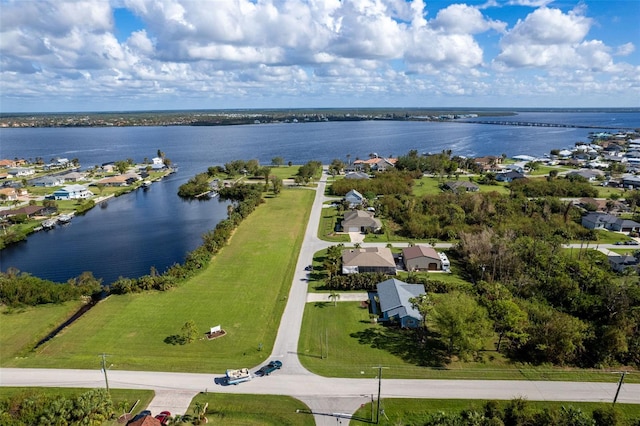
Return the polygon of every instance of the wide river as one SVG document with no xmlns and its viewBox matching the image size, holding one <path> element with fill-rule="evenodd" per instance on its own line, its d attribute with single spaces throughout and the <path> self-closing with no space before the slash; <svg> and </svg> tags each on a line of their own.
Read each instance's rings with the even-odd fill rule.
<svg viewBox="0 0 640 426">
<path fill-rule="evenodd" d="M 154 157 L 160 148 L 179 168 L 179 172 L 153 185 L 148 191 L 139 190 L 117 198 L 72 220 L 70 224 L 29 236 L 27 240 L 0 251 L 0 270 L 13 267 L 40 277 L 61 282 L 87 271 L 102 279 L 105 285 L 120 277 L 137 277 L 148 273 L 153 266 L 161 272 L 174 263 L 183 261 L 186 254 L 201 244 L 201 235 L 213 228 L 227 213 L 226 204 L 217 200 L 190 202 L 181 200 L 176 194 L 179 186 L 195 174 L 236 159 L 257 159 L 264 165 L 269 165 L 275 156 L 297 165 L 316 159 L 326 164 L 337 158 L 343 160 L 368 157 L 371 152 L 385 157 L 403 155 L 413 149 L 422 153 L 452 150 L 455 155 L 474 156 L 506 154 L 510 156 L 522 154 L 540 156 L 555 148 L 571 147 L 577 142 L 587 142 L 589 133 L 599 129 L 546 127 L 532 127 L 442 122 L 361 121 L 357 122 L 292 123 L 210 127 L 133 127 L 0 129 L 0 158 L 50 159 L 59 157 L 79 159 L 83 169 L 108 162 L 131 158 L 137 162 Z M 504 116 L 501 120 L 590 126 L 601 126 L 602 130 L 621 128 L 640 128 L 640 111 L 627 112 L 523 112 L 516 116 Z"/>
</svg>

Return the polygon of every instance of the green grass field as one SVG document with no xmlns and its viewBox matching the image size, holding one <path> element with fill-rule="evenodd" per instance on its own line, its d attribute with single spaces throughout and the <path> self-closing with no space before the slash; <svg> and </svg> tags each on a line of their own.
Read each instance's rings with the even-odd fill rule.
<svg viewBox="0 0 640 426">
<path fill-rule="evenodd" d="M 334 231 L 338 220 L 342 219 L 342 215 L 338 213 L 338 209 L 331 207 L 326 207 L 322 209 L 318 231 L 318 237 L 326 241 L 341 243 L 339 242 L 346 243 L 350 241 L 350 238 L 348 234 L 339 234 Z"/>
<path fill-rule="evenodd" d="M 428 337 L 422 344 L 409 332 L 371 322 L 368 310 L 361 308 L 359 302 L 339 302 L 336 307 L 331 301 L 306 304 L 298 349 L 301 362 L 307 369 L 319 375 L 331 377 L 374 378 L 377 372 L 376 366 L 385 366 L 384 377 L 389 378 L 514 380 L 555 380 L 617 382 L 620 374 L 595 370 L 585 370 L 526 365 L 511 363 L 493 349 L 493 340 L 488 340 L 482 361 L 473 362 L 447 361 L 446 356 L 439 348 L 439 342 Z M 640 377 L 628 374 L 624 382 L 640 382 Z"/>
<path fill-rule="evenodd" d="M 265 395 L 250 395 L 207 393 L 200 393 L 192 401 L 188 414 L 194 413 L 193 408 L 197 402 L 208 403 L 207 416 L 208 424 L 214 424 L 234 426 L 269 426 L 292 425 L 311 426 L 315 423 L 312 415 L 302 413 L 310 411 L 307 405 L 296 399 L 287 396 Z M 300 409 L 300 413 L 295 411 Z"/>
<path fill-rule="evenodd" d="M 17 308 L 13 309 L 5 307 L 0 308 L 0 349 L 0 365 L 4 366 L 14 358 L 26 355 L 26 351 L 46 336 L 60 324 L 73 315 L 83 304 L 79 301 L 55 305 L 51 304 L 38 307 Z"/>
<path fill-rule="evenodd" d="M 22 349 L 15 347 L 2 362 L 3 366 L 24 367 L 99 368 L 99 354 L 106 353 L 116 369 L 198 372 L 223 372 L 226 368 L 258 365 L 271 351 L 292 278 L 300 246 L 315 193 L 311 191 L 283 191 L 279 196 L 270 199 L 247 218 L 233 236 L 231 243 L 218 254 L 207 269 L 193 279 L 170 291 L 112 296 L 98 304 L 79 320 L 35 352 L 21 358 L 14 358 Z M 194 320 L 203 338 L 187 345 L 176 345 L 165 343 L 166 339 L 181 333 L 182 326 L 189 320 Z M 228 334 L 210 342 L 203 336 L 210 328 L 219 324 Z"/>
<path fill-rule="evenodd" d="M 296 174 L 297 174 L 300 167 L 299 165 L 285 166 L 285 165 L 277 167 L 269 165 L 270 169 L 271 167 L 270 175 L 276 176 L 282 179 L 293 179 Z"/>
<path fill-rule="evenodd" d="M 482 410 L 485 400 L 460 400 L 400 399 L 390 398 L 381 400 L 381 407 L 386 415 L 380 415 L 380 425 L 411 425 L 424 423 L 428 415 L 439 412 L 452 413 L 458 413 L 466 409 Z M 528 401 L 528 405 L 534 409 L 551 408 L 559 408 L 563 406 L 571 406 L 590 414 L 596 409 L 608 407 L 609 403 L 558 402 L 551 401 Z M 623 423 L 640 418 L 640 405 L 626 404 L 617 404 L 616 408 Z M 367 403 L 353 415 L 362 419 L 371 419 L 371 403 Z M 500 408 L 505 405 L 507 401 L 499 401 Z M 363 424 L 353 420 L 350 424 Z"/>
</svg>

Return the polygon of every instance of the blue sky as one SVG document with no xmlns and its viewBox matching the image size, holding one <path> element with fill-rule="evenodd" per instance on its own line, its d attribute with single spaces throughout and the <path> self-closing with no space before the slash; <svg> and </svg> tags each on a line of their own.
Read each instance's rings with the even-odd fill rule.
<svg viewBox="0 0 640 426">
<path fill-rule="evenodd" d="M 408 0 L 125 0 L 0 0 L 0 112 L 41 112 L 257 108 L 380 107 L 640 107 L 640 0 L 557 1 L 547 0 L 471 0 L 463 2 Z"/>
</svg>

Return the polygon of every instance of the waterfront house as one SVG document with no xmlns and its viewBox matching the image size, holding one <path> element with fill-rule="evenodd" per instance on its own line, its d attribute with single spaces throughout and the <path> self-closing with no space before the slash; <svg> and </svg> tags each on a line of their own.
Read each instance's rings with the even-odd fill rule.
<svg viewBox="0 0 640 426">
<path fill-rule="evenodd" d="M 84 173 L 76 172 L 70 172 L 60 176 L 66 182 L 77 182 L 82 180 L 86 178 L 86 176 Z"/>
<path fill-rule="evenodd" d="M 356 248 L 343 250 L 342 255 L 342 274 L 349 274 L 369 272 L 379 272 L 391 275 L 396 275 L 396 266 L 391 249 L 384 247 L 368 247 L 366 248 Z"/>
<path fill-rule="evenodd" d="M 0 159 L 0 168 L 14 168 L 18 166 L 18 163 L 14 160 L 4 159 Z"/>
<path fill-rule="evenodd" d="M 152 160 L 151 168 L 154 170 L 160 170 L 164 168 L 165 168 L 164 160 L 162 158 L 158 157 L 154 157 Z"/>
<path fill-rule="evenodd" d="M 432 247 L 421 245 L 415 245 L 402 249 L 402 256 L 406 270 L 411 271 L 437 271 L 448 270 L 450 264 L 447 257 L 443 253 L 439 253 Z"/>
<path fill-rule="evenodd" d="M 394 278 L 378 283 L 376 287 L 376 292 L 369 292 L 370 305 L 372 308 L 372 313 L 381 315 L 381 321 L 388 322 L 397 322 L 402 328 L 416 328 L 421 324 L 423 317 L 410 300 L 418 298 L 426 294 L 424 285 L 420 284 L 410 284 Z"/>
<path fill-rule="evenodd" d="M 345 196 L 345 201 L 349 202 L 349 207 L 352 208 L 359 207 L 357 206 L 362 206 L 365 202 L 365 197 L 355 189 L 351 189 Z"/>
<path fill-rule="evenodd" d="M 474 159 L 474 163 L 483 171 L 494 171 L 499 170 L 501 165 L 503 161 L 502 157 L 495 156 L 489 155 L 491 156 L 478 157 Z"/>
<path fill-rule="evenodd" d="M 51 187 L 64 185 L 65 182 L 63 178 L 59 176 L 46 176 L 34 180 L 30 183 L 34 186 L 43 187 Z"/>
<path fill-rule="evenodd" d="M 6 217 L 18 215 L 23 214 L 30 218 L 37 216 L 45 216 L 50 215 L 56 212 L 58 210 L 54 207 L 48 207 L 33 205 L 29 205 L 16 209 L 8 210 L 4 210 L 0 211 L 0 217 Z"/>
<path fill-rule="evenodd" d="M 35 170 L 31 168 L 17 167 L 16 168 L 12 168 L 8 170 L 9 175 L 13 177 L 23 177 L 30 176 L 35 174 Z"/>
<path fill-rule="evenodd" d="M 397 158 L 384 158 L 375 156 L 367 160 L 355 160 L 350 168 L 347 169 L 350 171 L 365 171 L 370 170 L 376 172 L 383 172 L 387 170 L 395 168 L 395 165 L 397 161 Z"/>
<path fill-rule="evenodd" d="M 374 214 L 368 211 L 360 210 L 350 210 L 344 213 L 344 218 L 342 222 L 342 228 L 343 232 L 376 232 L 380 230 L 382 226 L 380 220 L 374 217 Z"/>
<path fill-rule="evenodd" d="M 84 185 L 75 184 L 71 185 L 68 185 L 54 192 L 52 197 L 56 200 L 83 199 L 89 198 L 94 195 L 91 191 L 89 191 Z"/>
</svg>

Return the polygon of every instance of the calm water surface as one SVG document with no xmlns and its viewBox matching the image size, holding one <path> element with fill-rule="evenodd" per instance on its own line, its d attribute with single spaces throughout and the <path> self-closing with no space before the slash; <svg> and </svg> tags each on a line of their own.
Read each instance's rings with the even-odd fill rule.
<svg viewBox="0 0 640 426">
<path fill-rule="evenodd" d="M 542 155 L 555 148 L 569 147 L 580 141 L 586 143 L 589 132 L 597 129 L 524 127 L 456 123 L 369 121 L 365 122 L 347 122 L 276 124 L 212 127 L 48 128 L 26 129 L 0 129 L 0 158 L 44 158 L 46 162 L 55 157 L 78 158 L 84 168 L 129 158 L 137 162 L 154 157 L 160 148 L 179 168 L 179 172 L 154 185 L 147 191 L 141 190 L 110 200 L 105 207 L 97 207 L 83 216 L 74 218 L 70 224 L 30 236 L 27 241 L 0 251 L 0 269 L 14 267 L 40 277 L 62 282 L 88 270 L 108 284 L 120 276 L 135 277 L 149 273 L 151 266 L 162 272 L 174 263 L 183 261 L 186 254 L 201 244 L 201 235 L 212 228 L 227 215 L 226 204 L 216 200 L 190 202 L 181 200 L 176 194 L 179 186 L 195 174 L 236 159 L 256 159 L 267 166 L 275 156 L 296 164 L 317 160 L 328 163 L 334 159 L 363 158 L 374 152 L 382 156 L 400 156 L 413 149 L 423 152 L 438 152 L 448 148 L 458 155 L 473 156 L 506 154 L 510 156 L 521 154 Z M 521 121 L 614 127 L 640 127 L 640 112 L 622 113 L 559 113 L 525 112 L 516 118 Z M 507 121 L 513 121 L 515 117 L 502 117 Z"/>
</svg>

